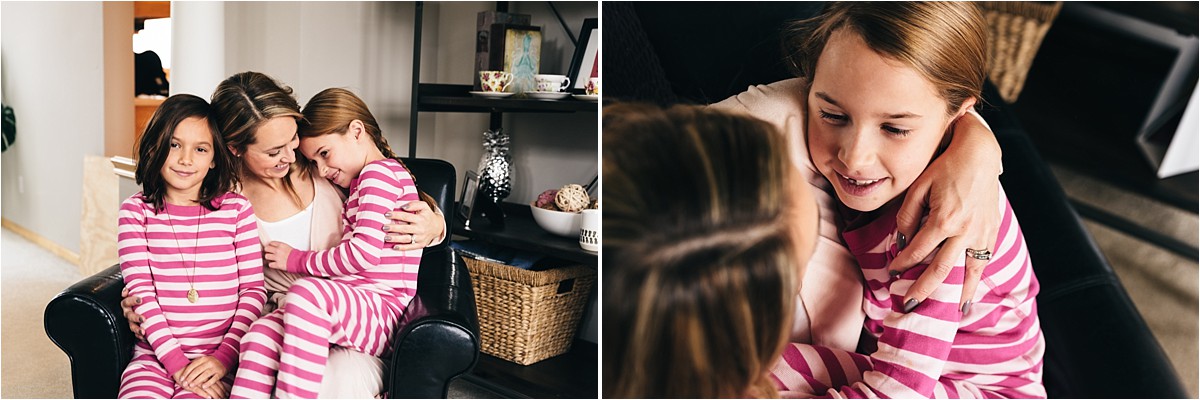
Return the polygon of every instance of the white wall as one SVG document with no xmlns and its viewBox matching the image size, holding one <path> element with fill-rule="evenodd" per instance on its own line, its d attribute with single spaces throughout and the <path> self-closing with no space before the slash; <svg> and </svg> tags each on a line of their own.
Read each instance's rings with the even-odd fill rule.
<svg viewBox="0 0 1200 400">
<path fill-rule="evenodd" d="M 414 4 L 406 2 L 226 2 L 226 74 L 249 70 L 264 72 L 292 87 L 301 105 L 319 91 L 329 87 L 346 87 L 362 97 L 376 116 L 392 147 L 399 155 L 407 154 L 411 83 Z M 532 201 L 540 192 L 570 183 L 586 184 L 597 174 L 598 158 L 597 113 L 568 114 L 507 114 L 504 127 L 512 133 L 515 176 L 510 202 L 523 203 Z M 476 13 L 494 8 L 494 2 L 431 2 L 424 5 L 421 80 L 426 83 L 472 83 Z M 476 169 L 483 151 L 480 138 L 488 123 L 488 114 L 440 113 L 420 114 L 417 156 L 446 159 L 461 173 Z M 574 48 L 545 2 L 513 2 L 510 12 L 532 14 L 532 23 L 542 27 L 543 37 L 541 71 L 565 74 Z M 584 18 L 598 16 L 596 2 L 563 2 L 556 5 L 573 32 L 580 29 Z"/>
<path fill-rule="evenodd" d="M 104 139 L 103 8 L 100 2 L 2 2 L 0 6 L 0 70 L 4 103 L 14 108 L 18 131 L 15 145 L 0 156 L 2 180 L 0 187 L 3 217 L 76 253 L 80 248 L 81 193 L 84 155 L 104 155 Z"/>
</svg>

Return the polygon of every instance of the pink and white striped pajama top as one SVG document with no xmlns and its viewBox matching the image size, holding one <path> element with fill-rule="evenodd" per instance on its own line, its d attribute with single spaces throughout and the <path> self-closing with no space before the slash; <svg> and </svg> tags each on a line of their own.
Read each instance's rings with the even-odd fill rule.
<svg viewBox="0 0 1200 400">
<path fill-rule="evenodd" d="M 895 219 L 898 203 L 883 207 L 873 221 L 863 222 L 864 214 L 848 222 L 842 236 L 865 276 L 863 309 L 866 313 L 861 351 L 871 353 L 866 355 L 818 346 L 792 343 L 771 372 L 783 394 L 857 398 L 931 397 L 942 398 L 1043 398 L 1047 396 L 1041 380 L 1045 342 L 1039 324 L 1035 299 L 1040 289 L 1017 220 L 1001 188 L 1001 222 L 992 258 L 986 267 L 968 313 L 964 315 L 958 307 L 965 270 L 965 254 L 960 256 L 946 281 L 929 297 L 908 314 L 903 312 L 904 295 L 925 270 L 932 258 L 896 277 L 891 277 L 886 268 L 899 252 Z"/>
<path fill-rule="evenodd" d="M 237 362 L 239 342 L 251 323 L 259 317 L 266 298 L 263 282 L 261 252 L 254 215 L 248 199 L 232 192 L 219 196 L 212 201 L 220 207 L 213 212 L 201 206 L 181 206 L 168 204 L 157 214 L 139 192 L 122 203 L 118 217 L 118 252 L 123 278 L 132 296 L 140 297 L 142 303 L 133 309 L 146 319 L 142 324 L 147 342 L 138 342 L 134 349 L 134 358 L 123 374 L 119 397 L 176 397 L 181 390 L 170 377 L 187 366 L 191 359 L 207 355 L 214 356 L 232 372 Z M 193 284 L 199 296 L 195 303 L 190 302 L 187 295 Z"/>
<path fill-rule="evenodd" d="M 307 275 L 293 283 L 284 299 L 283 308 L 265 316 L 243 343 L 247 365 L 236 377 L 231 393 L 232 398 L 265 398 L 272 394 L 280 398 L 316 398 L 324 376 L 330 345 L 334 344 L 375 356 L 385 355 L 390 337 L 405 309 L 415 295 L 419 265 L 423 249 L 397 251 L 384 242 L 383 225 L 392 222 L 383 216 L 398 205 L 419 199 L 418 191 L 410 173 L 397 160 L 386 159 L 368 163 L 354 181 L 343 212 L 344 228 L 342 241 L 331 249 L 320 251 L 292 250 L 286 262 L 287 271 Z"/>
</svg>

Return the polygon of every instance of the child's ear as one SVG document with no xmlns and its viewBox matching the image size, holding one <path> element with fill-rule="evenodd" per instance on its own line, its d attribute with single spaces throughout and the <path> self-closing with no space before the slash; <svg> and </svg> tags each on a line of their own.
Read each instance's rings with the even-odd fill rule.
<svg viewBox="0 0 1200 400">
<path fill-rule="evenodd" d="M 365 131 L 365 127 L 361 120 L 355 119 L 350 122 L 348 129 L 348 133 L 354 134 L 354 139 L 359 139 L 364 131 Z"/>
<path fill-rule="evenodd" d="M 974 96 L 970 98 L 966 99 L 960 107 L 960 109 L 956 112 L 955 119 L 961 117 L 967 113 L 971 109 L 977 104 L 977 100 Z"/>
</svg>

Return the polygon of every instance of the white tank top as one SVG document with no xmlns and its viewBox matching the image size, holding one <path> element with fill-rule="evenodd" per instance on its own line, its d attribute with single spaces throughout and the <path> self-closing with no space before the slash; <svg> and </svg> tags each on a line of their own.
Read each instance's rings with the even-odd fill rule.
<svg viewBox="0 0 1200 400">
<path fill-rule="evenodd" d="M 311 250 L 312 215 L 316 201 L 312 201 L 305 209 L 291 216 L 279 221 L 273 222 L 269 222 L 258 219 L 259 228 L 265 233 L 267 238 L 272 241 L 279 241 L 285 243 L 298 250 Z"/>
</svg>

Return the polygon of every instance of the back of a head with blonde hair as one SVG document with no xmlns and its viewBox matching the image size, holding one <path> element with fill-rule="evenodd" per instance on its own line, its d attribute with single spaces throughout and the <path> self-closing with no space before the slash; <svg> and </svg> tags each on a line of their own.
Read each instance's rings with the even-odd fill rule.
<svg viewBox="0 0 1200 400">
<path fill-rule="evenodd" d="M 244 154 L 248 146 L 257 142 L 256 132 L 258 128 L 273 118 L 282 117 L 302 118 L 298 103 L 292 94 L 292 89 L 259 72 L 248 71 L 233 75 L 220 83 L 212 95 L 211 103 L 216 114 L 217 124 L 227 145 L 233 148 L 237 154 Z M 284 179 L 284 184 L 296 205 L 303 205 L 301 200 L 290 180 Z M 303 157 L 297 157 L 296 167 L 292 172 L 303 172 L 307 167 Z M 239 177 L 248 178 L 241 162 L 237 164 Z"/>
<path fill-rule="evenodd" d="M 789 333 L 802 260 L 796 246 L 788 182 L 797 174 L 788 156 L 786 139 L 764 121 L 692 106 L 676 106 L 667 110 L 647 105 L 616 104 L 603 109 L 604 230 L 604 397 L 633 398 L 685 397 L 692 398 L 775 396 L 775 391 L 768 378 L 769 368 L 781 353 Z"/>
<path fill-rule="evenodd" d="M 801 77 L 814 78 L 818 59 L 832 34 L 841 29 L 848 29 L 860 36 L 869 48 L 887 58 L 898 61 L 912 68 L 933 84 L 939 94 L 947 103 L 947 115 L 955 113 L 968 98 L 980 99 L 987 72 L 987 42 L 988 28 L 986 20 L 976 4 L 968 2 L 932 2 L 830 2 L 813 18 L 794 22 L 784 32 L 783 49 L 793 73 Z"/>
</svg>

